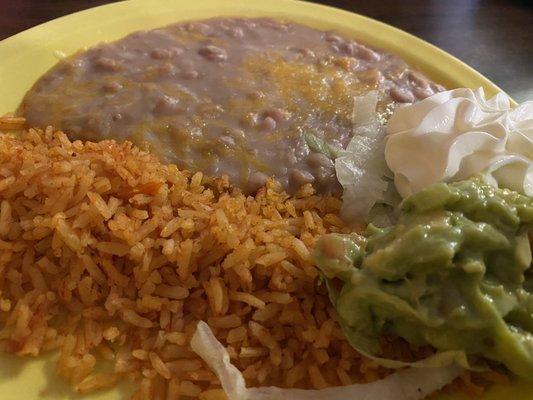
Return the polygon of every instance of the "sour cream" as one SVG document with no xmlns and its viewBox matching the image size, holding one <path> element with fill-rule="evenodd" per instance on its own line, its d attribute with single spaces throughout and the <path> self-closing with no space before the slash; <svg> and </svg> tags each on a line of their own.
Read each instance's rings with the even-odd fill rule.
<svg viewBox="0 0 533 400">
<path fill-rule="evenodd" d="M 505 187 L 533 197 L 533 101 L 525 102 L 512 108 L 510 98 L 502 92 L 490 99 L 486 99 L 482 88 L 475 90 L 463 88 L 438 93 L 414 104 L 398 108 L 389 120 L 385 150 L 385 157 L 388 166 L 394 174 L 394 181 L 397 189 L 402 197 L 406 197 L 433 183 L 463 180 L 479 173 L 484 174 L 489 182 L 495 186 Z"/>
</svg>

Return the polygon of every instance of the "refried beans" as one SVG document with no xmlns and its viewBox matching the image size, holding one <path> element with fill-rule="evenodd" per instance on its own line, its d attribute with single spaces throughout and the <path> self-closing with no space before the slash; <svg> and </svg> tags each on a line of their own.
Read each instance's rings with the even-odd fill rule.
<svg viewBox="0 0 533 400">
<path fill-rule="evenodd" d="M 333 146 L 345 147 L 353 134 L 353 98 L 371 90 L 379 90 L 379 117 L 386 120 L 396 103 L 411 103 L 444 89 L 412 69 L 397 56 L 373 49 L 332 32 L 325 32 L 295 23 L 266 19 L 217 18 L 198 22 L 182 23 L 152 30 L 135 32 L 118 41 L 101 44 L 62 60 L 40 79 L 27 94 L 19 111 L 33 127 L 52 125 L 65 131 L 73 139 L 97 140 L 108 139 L 130 140 L 137 144 L 146 142 L 163 160 L 176 163 L 179 167 L 216 176 L 227 174 L 233 184 L 250 193 L 261 187 L 269 176 L 273 176 L 291 193 L 305 183 L 312 183 L 319 192 L 331 192 L 337 189 L 333 160 L 309 147 L 309 135 Z"/>
</svg>

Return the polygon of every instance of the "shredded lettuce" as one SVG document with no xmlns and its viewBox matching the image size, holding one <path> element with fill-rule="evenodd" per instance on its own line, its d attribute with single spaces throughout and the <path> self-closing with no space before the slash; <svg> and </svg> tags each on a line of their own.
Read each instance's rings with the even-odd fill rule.
<svg viewBox="0 0 533 400">
<path fill-rule="evenodd" d="M 368 215 L 376 204 L 388 204 L 394 207 L 398 202 L 391 203 L 390 193 L 394 188 L 391 182 L 391 173 L 386 164 L 384 155 L 385 139 L 386 132 L 384 127 L 378 120 L 376 114 L 376 108 L 378 100 L 378 95 L 376 91 L 372 91 L 364 95 L 355 98 L 352 118 L 353 122 L 353 136 L 345 151 L 335 159 L 336 175 L 343 188 L 343 203 L 340 215 L 347 221 L 371 220 L 377 214 L 379 225 L 392 223 L 393 217 L 390 208 L 382 208 L 375 211 L 373 215 Z"/>
<path fill-rule="evenodd" d="M 441 388 L 457 377 L 464 370 L 456 364 L 452 364 L 430 368 L 408 368 L 392 374 L 381 380 L 370 383 L 327 388 L 319 390 L 287 389 L 272 387 L 246 388 L 245 382 L 241 373 L 231 362 L 228 352 L 213 334 L 206 322 L 200 321 L 191 342 L 191 347 L 206 363 L 218 377 L 229 400 L 332 400 L 416 400 L 421 399 Z"/>
<path fill-rule="evenodd" d="M 341 211 L 341 215 L 346 222 L 370 221 L 380 226 L 388 226 L 396 220 L 393 209 L 398 205 L 401 199 L 397 193 L 393 183 L 393 175 L 386 164 L 384 153 L 386 131 L 384 125 L 378 121 L 376 110 L 378 99 L 378 91 L 371 91 L 363 95 L 354 98 L 354 105 L 352 114 L 353 134 L 352 138 L 345 149 L 332 145 L 316 135 L 309 133 L 304 134 L 305 142 L 311 151 L 323 154 L 334 161 L 337 179 L 343 188 L 343 203 Z"/>
</svg>

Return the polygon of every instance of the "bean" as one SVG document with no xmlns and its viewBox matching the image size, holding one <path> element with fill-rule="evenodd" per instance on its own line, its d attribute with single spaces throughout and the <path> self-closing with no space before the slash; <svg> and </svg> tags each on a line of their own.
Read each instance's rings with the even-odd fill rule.
<svg viewBox="0 0 533 400">
<path fill-rule="evenodd" d="M 351 57 L 357 56 L 356 55 L 357 53 L 356 44 L 352 42 L 345 42 L 341 44 L 340 44 L 339 48 L 342 53 Z"/>
<path fill-rule="evenodd" d="M 321 186 L 328 187 L 335 182 L 335 172 L 334 165 L 333 161 L 323 154 L 319 153 L 311 153 L 306 160 L 308 165 L 311 167 L 316 183 Z"/>
<path fill-rule="evenodd" d="M 196 79 L 199 77 L 199 73 L 195 70 L 187 70 L 182 73 L 182 75 L 183 79 L 190 80 Z"/>
<path fill-rule="evenodd" d="M 289 173 L 289 181 L 291 186 L 296 189 L 308 183 L 312 183 L 315 179 L 313 175 L 307 171 L 298 169 L 291 169 Z"/>
<path fill-rule="evenodd" d="M 338 182 L 335 172 L 334 168 L 329 169 L 321 168 L 313 172 L 315 177 L 315 184 L 318 188 L 322 189 L 326 189 L 328 191 L 334 192 L 341 188 L 342 188 Z"/>
<path fill-rule="evenodd" d="M 379 61 L 380 57 L 379 54 L 368 48 L 355 42 L 345 42 L 340 45 L 340 49 L 342 53 L 347 55 L 351 57 L 355 57 L 366 61 L 373 62 Z"/>
<path fill-rule="evenodd" d="M 94 64 L 97 68 L 108 71 L 118 71 L 121 69 L 121 65 L 115 60 L 105 57 L 100 57 L 94 61 Z"/>
<path fill-rule="evenodd" d="M 273 119 L 278 124 L 285 121 L 289 118 L 290 114 L 287 112 L 278 108 L 270 108 L 264 112 L 264 118 L 269 117 Z"/>
<path fill-rule="evenodd" d="M 207 59 L 211 61 L 225 61 L 227 58 L 227 54 L 225 50 L 219 47 L 212 45 L 208 45 L 199 49 L 198 53 L 203 56 Z"/>
<path fill-rule="evenodd" d="M 409 71 L 408 75 L 410 80 L 416 85 L 421 88 L 425 88 L 429 87 L 429 83 L 427 79 L 421 74 L 419 72 L 413 71 Z"/>
<path fill-rule="evenodd" d="M 255 193 L 259 189 L 265 185 L 268 178 L 269 177 L 265 174 L 261 172 L 257 171 L 251 173 L 248 179 L 248 181 L 247 188 L 249 193 Z"/>
<path fill-rule="evenodd" d="M 356 49 L 356 53 L 357 57 L 363 60 L 371 62 L 376 62 L 380 60 L 380 55 L 374 51 L 362 45 L 357 44 Z"/>
<path fill-rule="evenodd" d="M 430 86 L 424 87 L 426 88 L 417 87 L 413 89 L 413 93 L 417 98 L 421 100 L 426 98 L 434 94 L 434 93 Z"/>
<path fill-rule="evenodd" d="M 156 48 L 158 49 L 153 49 L 150 53 L 150 57 L 157 60 L 161 60 L 170 58 L 172 55 L 171 51 L 167 49 L 161 48 Z"/>
<path fill-rule="evenodd" d="M 80 65 L 77 63 L 73 61 L 64 59 L 59 62 L 56 68 L 57 68 L 57 72 L 60 72 L 66 74 L 72 74 L 77 67 L 78 69 Z"/>
<path fill-rule="evenodd" d="M 326 32 L 324 35 L 324 40 L 327 42 L 340 44 L 343 40 L 341 37 L 331 32 Z"/>
<path fill-rule="evenodd" d="M 431 86 L 431 87 L 435 93 L 441 92 L 446 90 L 446 88 L 442 85 L 434 83 Z"/>
<path fill-rule="evenodd" d="M 390 95 L 393 100 L 402 103 L 412 103 L 415 99 L 413 94 L 411 91 L 404 88 L 396 87 L 395 87 L 390 90 Z"/>
<path fill-rule="evenodd" d="M 247 94 L 247 98 L 254 101 L 260 100 L 264 98 L 265 98 L 265 93 L 259 90 L 257 91 L 251 92 Z"/>
<path fill-rule="evenodd" d="M 292 47 L 290 50 L 298 54 L 311 58 L 315 58 L 315 53 L 311 50 L 307 48 Z"/>
<path fill-rule="evenodd" d="M 173 64 L 169 62 L 165 62 L 165 63 L 159 66 L 158 68 L 158 72 L 163 76 L 174 76 L 176 72 L 176 69 Z"/>
<path fill-rule="evenodd" d="M 346 250 L 344 242 L 340 240 L 336 237 L 331 235 L 327 235 L 322 238 L 321 246 L 322 245 L 321 251 L 329 258 L 342 260 L 346 255 Z"/>
<path fill-rule="evenodd" d="M 155 114 L 163 115 L 166 114 L 174 114 L 178 112 L 183 111 L 181 106 L 179 103 L 179 99 L 170 96 L 164 95 L 158 100 L 153 110 Z"/>
<path fill-rule="evenodd" d="M 265 117 L 259 126 L 262 131 L 267 132 L 271 132 L 275 130 L 277 125 L 276 120 L 273 118 L 269 116 Z"/>
<path fill-rule="evenodd" d="M 328 168 L 333 167 L 333 162 L 330 158 L 325 155 L 321 153 L 310 153 L 307 158 L 307 163 L 310 167 L 315 169 L 318 168 L 323 167 Z"/>
<path fill-rule="evenodd" d="M 108 82 L 104 83 L 103 88 L 104 91 L 108 93 L 115 93 L 119 91 L 119 90 L 123 88 L 122 84 L 119 84 L 121 83 L 114 81 L 110 81 L 112 82 Z"/>
<path fill-rule="evenodd" d="M 332 51 L 339 53 L 341 52 L 339 45 L 340 44 L 332 43 L 330 46 Z"/>
</svg>

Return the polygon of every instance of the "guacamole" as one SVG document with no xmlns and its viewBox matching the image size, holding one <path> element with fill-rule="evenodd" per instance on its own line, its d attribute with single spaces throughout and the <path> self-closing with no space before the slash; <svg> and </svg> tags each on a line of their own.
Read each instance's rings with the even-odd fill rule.
<svg viewBox="0 0 533 400">
<path fill-rule="evenodd" d="M 333 302 L 340 317 L 343 330 L 352 345 L 367 354 L 380 357 L 379 338 L 384 335 L 399 336 L 415 346 L 429 345 L 442 352 L 451 350 L 464 352 L 470 361 L 484 358 L 500 362 L 517 375 L 533 380 L 533 275 L 531 271 L 531 253 L 528 231 L 533 225 L 533 199 L 512 191 L 496 189 L 477 178 L 456 183 L 432 185 L 403 201 L 398 225 L 382 229 L 370 225 L 363 235 L 326 235 L 319 240 L 314 254 L 316 263 L 323 273 Z"/>
</svg>

